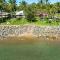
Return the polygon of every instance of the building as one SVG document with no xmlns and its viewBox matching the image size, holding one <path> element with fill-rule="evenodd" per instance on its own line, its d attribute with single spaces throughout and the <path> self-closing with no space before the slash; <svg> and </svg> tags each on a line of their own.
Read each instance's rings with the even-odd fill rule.
<svg viewBox="0 0 60 60">
<path fill-rule="evenodd" d="M 16 14 L 16 18 L 25 18 L 24 12 L 22 11 L 17 11 Z"/>
<path fill-rule="evenodd" d="M 36 16 L 42 18 L 48 17 L 48 14 L 45 12 L 36 11 Z"/>
<path fill-rule="evenodd" d="M 9 13 L 5 12 L 1 11 L 3 12 L 0 11 L 0 18 L 7 18 L 9 15 Z"/>
</svg>

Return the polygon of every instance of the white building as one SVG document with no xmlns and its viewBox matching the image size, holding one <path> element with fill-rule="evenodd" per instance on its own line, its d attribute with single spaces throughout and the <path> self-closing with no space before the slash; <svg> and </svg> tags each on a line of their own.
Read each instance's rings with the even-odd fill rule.
<svg viewBox="0 0 60 60">
<path fill-rule="evenodd" d="M 17 11 L 16 14 L 17 19 L 18 18 L 23 18 L 21 17 L 25 18 L 24 12 L 22 11 Z"/>
</svg>

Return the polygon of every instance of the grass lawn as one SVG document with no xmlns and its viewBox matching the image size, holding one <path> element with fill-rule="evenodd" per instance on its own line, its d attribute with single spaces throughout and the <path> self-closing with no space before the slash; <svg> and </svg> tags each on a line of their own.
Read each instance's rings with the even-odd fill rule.
<svg viewBox="0 0 60 60">
<path fill-rule="evenodd" d="M 14 43 L 16 44 L 10 44 L 6 43 L 6 44 L 1 43 L 0 46 L 0 60 L 60 60 L 60 44 L 54 44 L 40 43 L 31 44 L 27 44 L 21 43 L 23 44 L 19 43 L 21 44 Z"/>
</svg>

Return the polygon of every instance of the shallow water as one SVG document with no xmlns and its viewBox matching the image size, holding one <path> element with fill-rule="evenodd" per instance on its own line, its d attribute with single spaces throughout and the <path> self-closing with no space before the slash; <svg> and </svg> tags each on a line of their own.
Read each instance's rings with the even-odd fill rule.
<svg viewBox="0 0 60 60">
<path fill-rule="evenodd" d="M 25 43 L 21 42 L 17 41 L 19 42 L 14 41 L 16 42 L 10 42 L 4 41 L 6 42 L 0 42 L 0 60 L 60 60 L 60 44 L 56 43 L 40 42 L 36 43 L 38 42 L 33 43 L 23 42 Z"/>
</svg>

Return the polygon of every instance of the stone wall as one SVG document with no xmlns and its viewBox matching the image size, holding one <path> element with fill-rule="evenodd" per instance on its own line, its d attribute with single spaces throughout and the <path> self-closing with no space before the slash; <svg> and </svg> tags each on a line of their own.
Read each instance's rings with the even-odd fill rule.
<svg viewBox="0 0 60 60">
<path fill-rule="evenodd" d="M 4 38 L 11 37 L 15 37 L 13 36 L 19 37 L 28 35 L 27 36 L 30 34 L 31 36 L 38 37 L 40 40 L 40 37 L 43 37 L 45 39 L 56 39 L 60 40 L 60 26 L 56 27 L 48 26 L 40 26 L 42 27 L 28 25 L 24 26 L 18 26 L 20 25 L 13 26 L 15 25 L 11 26 L 8 25 L 7 27 L 6 25 L 2 26 L 0 24 L 0 40 Z"/>
</svg>

